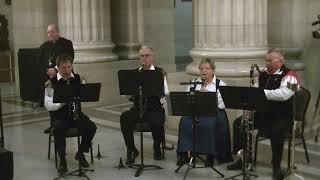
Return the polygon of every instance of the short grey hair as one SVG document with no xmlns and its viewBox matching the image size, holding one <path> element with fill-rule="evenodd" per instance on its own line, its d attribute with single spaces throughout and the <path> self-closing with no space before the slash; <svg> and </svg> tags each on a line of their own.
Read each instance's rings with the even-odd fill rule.
<svg viewBox="0 0 320 180">
<path fill-rule="evenodd" d="M 275 53 L 279 55 L 282 59 L 284 62 L 284 58 L 285 54 L 284 51 L 279 48 L 272 48 L 268 50 L 267 53 L 268 54 Z"/>
<path fill-rule="evenodd" d="M 210 60 L 212 59 L 206 58 L 201 60 L 198 68 L 200 69 L 200 66 L 203 64 L 209 64 L 212 70 L 215 70 L 216 67 L 215 66 L 214 61 Z"/>
<path fill-rule="evenodd" d="M 143 45 L 142 45 L 140 49 L 140 50 L 143 49 L 148 49 L 152 51 L 153 52 L 154 52 L 153 48 L 151 46 Z"/>
<path fill-rule="evenodd" d="M 276 53 L 281 55 L 284 56 L 285 55 L 284 51 L 278 48 L 272 48 L 268 50 L 267 53 L 268 54 L 272 53 Z"/>
<path fill-rule="evenodd" d="M 59 26 L 56 24 L 49 24 L 48 27 L 51 26 L 53 26 L 56 31 L 59 32 L 60 32 Z"/>
</svg>

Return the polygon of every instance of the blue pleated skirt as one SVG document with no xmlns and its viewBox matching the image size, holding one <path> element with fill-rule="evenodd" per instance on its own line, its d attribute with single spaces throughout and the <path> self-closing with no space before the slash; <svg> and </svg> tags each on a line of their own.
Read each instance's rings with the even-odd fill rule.
<svg viewBox="0 0 320 180">
<path fill-rule="evenodd" d="M 222 163 L 224 162 L 228 162 L 232 161 L 231 147 L 230 136 L 230 132 L 228 119 L 226 115 L 225 110 L 218 110 L 218 113 L 216 117 L 198 117 L 196 118 L 198 122 L 196 125 L 196 152 L 200 154 L 204 154 L 211 155 L 215 158 Z M 181 118 L 179 125 L 179 137 L 178 142 L 177 153 L 183 153 L 188 151 L 192 151 L 192 140 L 193 136 L 192 123 L 192 117 L 188 116 L 185 116 Z"/>
</svg>

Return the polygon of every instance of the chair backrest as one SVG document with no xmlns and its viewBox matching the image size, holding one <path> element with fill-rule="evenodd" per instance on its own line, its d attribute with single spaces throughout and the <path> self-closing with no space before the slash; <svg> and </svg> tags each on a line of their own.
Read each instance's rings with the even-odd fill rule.
<svg viewBox="0 0 320 180">
<path fill-rule="evenodd" d="M 311 95 L 309 91 L 303 87 L 302 87 L 296 92 L 295 97 L 295 120 L 301 122 L 301 133 L 303 133 L 304 129 L 304 125 L 306 112 L 308 108 L 309 103 L 311 98 Z"/>
</svg>

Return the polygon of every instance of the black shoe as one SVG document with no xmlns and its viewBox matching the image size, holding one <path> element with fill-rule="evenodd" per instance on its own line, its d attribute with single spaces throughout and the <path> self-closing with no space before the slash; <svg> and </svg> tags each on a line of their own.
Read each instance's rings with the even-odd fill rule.
<svg viewBox="0 0 320 180">
<path fill-rule="evenodd" d="M 60 161 L 59 166 L 57 171 L 59 175 L 63 175 L 64 174 L 68 171 L 67 166 L 66 160 L 64 156 L 63 158 L 60 158 Z"/>
<path fill-rule="evenodd" d="M 45 134 L 50 134 L 51 132 L 52 127 L 51 126 L 46 129 L 44 131 Z"/>
<path fill-rule="evenodd" d="M 241 170 L 242 168 L 242 161 L 243 160 L 239 159 L 237 161 L 233 163 L 228 165 L 227 168 L 229 170 Z"/>
<path fill-rule="evenodd" d="M 273 168 L 273 180 L 284 180 L 284 178 L 286 174 L 286 170 L 284 169 L 279 168 L 275 168 L 274 170 Z"/>
<path fill-rule="evenodd" d="M 127 149 L 127 156 L 126 165 L 130 165 L 134 163 L 136 158 L 139 154 L 138 150 L 136 148 L 132 148 L 134 149 L 132 150 Z"/>
<path fill-rule="evenodd" d="M 85 158 L 84 154 L 82 153 L 77 152 L 77 153 L 75 157 L 76 160 L 79 161 L 81 167 L 88 168 L 89 167 L 89 163 L 88 162 Z"/>
</svg>

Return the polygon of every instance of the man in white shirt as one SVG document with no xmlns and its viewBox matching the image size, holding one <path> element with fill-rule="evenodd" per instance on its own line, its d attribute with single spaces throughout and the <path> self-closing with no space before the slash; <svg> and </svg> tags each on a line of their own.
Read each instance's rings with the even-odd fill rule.
<svg viewBox="0 0 320 180">
<path fill-rule="evenodd" d="M 285 173 L 280 167 L 282 157 L 285 134 L 292 131 L 291 130 L 293 123 L 293 97 L 297 88 L 299 88 L 299 81 L 297 73 L 286 68 L 284 64 L 284 57 L 281 51 L 276 49 L 270 49 L 266 56 L 266 70 L 259 74 L 259 88 L 263 89 L 267 99 L 271 105 L 271 110 L 268 112 L 257 112 L 253 115 L 255 116 L 254 125 L 258 129 L 269 138 L 271 142 L 272 154 L 273 179 L 278 180 L 283 180 Z M 233 148 L 234 153 L 238 150 L 242 148 L 240 137 L 242 136 L 235 131 L 240 124 L 241 119 L 237 119 L 234 123 L 234 150 Z M 230 170 L 241 169 L 242 163 L 241 159 L 227 167 Z"/>
<path fill-rule="evenodd" d="M 161 160 L 161 154 L 160 145 L 163 140 L 164 136 L 164 132 L 165 112 L 162 103 L 161 97 L 153 96 L 151 97 L 145 97 L 143 101 L 143 121 L 148 122 L 151 128 L 152 134 L 154 141 L 153 147 L 154 151 L 154 160 Z M 127 157 L 126 164 L 128 165 L 134 163 L 135 159 L 139 154 L 134 144 L 133 130 L 134 126 L 139 120 L 139 109 L 140 105 L 139 101 L 139 97 L 135 96 L 132 100 L 134 102 L 134 106 L 128 111 L 123 112 L 120 117 L 120 122 L 121 128 L 125 143 L 127 147 Z M 164 78 L 164 92 L 167 96 L 169 93 L 168 87 L 166 79 L 166 75 L 163 69 L 158 67 L 154 66 L 155 60 L 153 49 L 149 47 L 143 45 L 139 51 L 140 61 L 141 66 L 135 70 L 139 71 L 150 70 L 155 71 L 159 71 L 163 74 Z"/>
<path fill-rule="evenodd" d="M 48 82 L 45 91 L 45 107 L 50 113 L 55 142 L 55 146 L 58 153 L 60 159 L 60 163 L 58 169 L 58 174 L 64 174 L 67 170 L 67 165 L 65 157 L 66 153 L 65 152 L 66 144 L 65 137 L 65 133 L 66 129 L 73 127 L 78 128 L 81 135 L 81 143 L 79 147 L 78 151 L 75 157 L 79 162 L 82 167 L 89 167 L 89 164 L 85 158 L 84 153 L 89 152 L 89 148 L 96 131 L 96 125 L 85 115 L 81 111 L 75 114 L 72 107 L 72 104 L 64 103 L 53 103 L 53 98 L 54 90 L 62 86 L 71 86 L 75 88 L 79 87 L 81 83 L 80 81 L 80 77 L 78 74 L 72 73 L 72 64 L 73 58 L 68 55 L 61 55 L 57 57 L 57 63 L 58 71 L 57 75 L 51 78 Z M 78 106 L 81 107 L 80 103 Z"/>
</svg>

